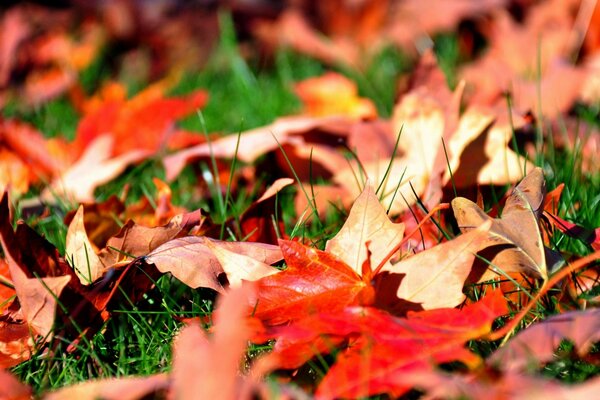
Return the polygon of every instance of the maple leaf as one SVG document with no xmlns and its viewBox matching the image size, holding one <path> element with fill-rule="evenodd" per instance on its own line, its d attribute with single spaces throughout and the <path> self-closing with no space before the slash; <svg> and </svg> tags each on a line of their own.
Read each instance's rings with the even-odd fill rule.
<svg viewBox="0 0 600 400">
<path fill-rule="evenodd" d="M 487 237 L 490 224 L 483 225 L 477 230 L 391 265 L 388 260 L 398 250 L 404 226 L 391 223 L 371 188 L 366 188 L 351 209 L 348 220 L 338 235 L 327 246 L 327 251 L 320 251 L 292 241 L 279 241 L 287 267 L 283 272 L 258 280 L 255 316 L 271 326 L 299 318 L 308 313 L 337 309 L 356 304 L 366 305 L 375 304 L 400 312 L 405 311 L 410 306 L 425 309 L 444 307 L 454 307 L 464 300 L 462 289 L 465 279 L 469 274 L 478 248 Z M 376 252 L 373 256 L 368 256 L 367 245 L 369 240 Z M 377 260 L 377 271 L 371 271 L 371 265 Z"/>
<path fill-rule="evenodd" d="M 331 127 L 339 130 L 339 126 L 346 126 L 352 122 L 348 117 L 328 116 L 319 118 L 303 116 L 280 117 L 271 124 L 239 133 L 239 145 L 237 135 L 230 135 L 213 141 L 209 143 L 203 143 L 193 147 L 179 151 L 163 158 L 163 163 L 165 167 L 167 180 L 172 180 L 182 171 L 186 164 L 200 158 L 206 158 L 213 157 L 218 159 L 223 158 L 230 159 L 236 157 L 242 161 L 250 163 L 266 153 L 279 149 L 280 145 L 292 144 L 297 145 L 305 144 L 301 135 L 312 131 Z"/>
<path fill-rule="evenodd" d="M 397 247 L 403 238 L 404 230 L 404 224 L 395 224 L 391 222 L 374 192 L 372 187 L 368 184 L 360 196 L 356 199 L 347 219 L 337 235 L 327 242 L 325 250 L 335 255 L 349 266 L 358 274 L 362 274 L 362 267 L 368 257 L 366 243 L 370 243 L 368 250 L 372 253 L 370 261 L 373 265 L 378 265 L 391 250 Z M 392 265 L 388 260 L 384 265 L 384 269 Z"/>
<path fill-rule="evenodd" d="M 429 398 L 492 398 L 497 399 L 514 398 L 524 398 L 531 399 L 535 398 L 552 399 L 583 399 L 594 397 L 600 386 L 600 378 L 594 378 L 590 379 L 584 383 L 565 385 L 550 379 L 511 372 L 501 374 L 497 371 L 483 371 L 467 374 L 451 374 L 440 371 L 421 371 L 405 374 L 397 379 L 407 385 L 427 393 Z"/>
<path fill-rule="evenodd" d="M 377 187 L 381 187 L 383 204 L 393 214 L 398 214 L 410 208 L 417 200 L 415 194 L 422 197 L 424 203 L 431 206 L 438 204 L 442 197 L 442 189 L 452 181 L 457 188 L 469 187 L 479 184 L 504 184 L 517 181 L 521 176 L 521 171 L 533 169 L 533 165 L 507 147 L 514 127 L 509 119 L 501 116 L 507 114 L 505 110 L 477 107 L 470 107 L 460 115 L 463 84 L 459 84 L 453 94 L 449 91 L 432 53 L 428 52 L 421 59 L 414 74 L 411 90 L 401 96 L 394 108 L 391 124 L 392 131 L 398 135 L 397 150 L 377 158 L 363 159 L 334 171 L 333 181 L 355 196 L 360 188 L 355 184 L 357 171 L 367 176 Z M 514 118 L 519 127 L 520 119 Z"/>
<path fill-rule="evenodd" d="M 437 363 L 461 360 L 469 366 L 476 366 L 481 360 L 464 347 L 465 343 L 488 333 L 495 318 L 507 312 L 506 302 L 499 290 L 488 294 L 479 302 L 468 305 L 461 310 L 453 309 L 442 309 L 409 313 L 406 318 L 399 318 L 372 307 L 347 307 L 337 311 L 325 311 L 305 317 L 289 325 L 270 328 L 265 336 L 277 339 L 273 352 L 269 357 L 275 358 L 282 368 L 297 368 L 315 355 L 332 352 L 337 345 L 347 343 L 348 347 L 339 353 L 336 361 L 320 384 L 316 394 L 316 398 L 361 397 L 381 393 L 388 393 L 393 396 L 399 396 L 411 387 L 402 383 L 399 377 L 415 371 L 432 371 Z"/>
<path fill-rule="evenodd" d="M 246 286 L 229 292 L 221 297 L 215 313 L 215 322 L 212 328 L 213 336 L 209 339 L 197 323 L 187 326 L 180 334 L 175 343 L 173 371 L 171 376 L 172 385 L 169 399 L 207 398 L 234 399 L 239 398 L 242 384 L 239 374 L 240 363 L 246 349 L 248 341 L 251 335 L 251 328 L 245 320 L 248 310 L 246 300 L 253 290 L 252 286 Z"/>
<path fill-rule="evenodd" d="M 169 377 L 165 374 L 158 374 L 145 377 L 134 377 L 136 376 L 114 378 L 95 381 L 91 380 L 56 390 L 45 395 L 43 399 L 50 400 L 93 400 L 101 398 L 107 400 L 134 400 L 162 393 L 169 387 L 170 382 Z"/>
<path fill-rule="evenodd" d="M 98 137 L 108 133 L 113 138 L 115 145 L 111 152 L 111 156 L 120 155 L 135 150 L 145 150 L 149 152 L 156 152 L 163 145 L 168 143 L 173 124 L 176 120 L 185 116 L 204 106 L 208 97 L 206 92 L 200 90 L 185 97 L 173 98 L 163 98 L 168 82 L 164 81 L 150 86 L 131 99 L 127 100 L 123 98 L 111 98 L 83 117 L 79 123 L 74 144 L 76 149 L 83 150 Z"/>
<path fill-rule="evenodd" d="M 468 83 L 473 84 L 472 97 L 473 102 L 486 104 L 505 103 L 503 97 L 506 92 L 512 93 L 513 104 L 516 109 L 522 112 L 533 110 L 546 116 L 555 117 L 560 112 L 568 110 L 578 96 L 583 83 L 584 73 L 570 63 L 570 55 L 576 43 L 573 37 L 573 19 L 568 2 L 548 1 L 529 8 L 522 24 L 518 24 L 506 11 L 497 11 L 488 29 L 489 34 L 490 48 L 483 58 L 466 67 L 461 75 Z M 552 93 L 561 93 L 561 96 L 545 96 Z M 540 91 L 543 97 L 538 101 Z"/>
<path fill-rule="evenodd" d="M 488 363 L 508 371 L 516 371 L 534 367 L 553 360 L 555 356 L 555 351 L 564 339 L 572 342 L 579 356 L 583 356 L 589 352 L 593 344 L 600 340 L 600 309 L 591 309 L 581 311 L 574 311 L 552 316 L 543 321 L 532 325 L 523 330 L 499 349 L 488 359 Z"/>
<path fill-rule="evenodd" d="M 136 163 L 146 158 L 151 154 L 147 150 L 137 149 L 111 158 L 115 141 L 110 135 L 101 135 L 92 141 L 78 160 L 59 175 L 41 195 L 43 200 L 51 203 L 55 201 L 57 196 L 68 198 L 76 202 L 89 202 L 94 200 L 94 193 L 95 188 L 110 181 L 120 174 L 131 164 Z"/>
<path fill-rule="evenodd" d="M 544 246 L 538 223 L 538 219 L 541 213 L 545 191 L 545 182 L 542 170 L 537 167 L 521 181 L 513 190 L 507 201 L 501 218 L 493 219 L 486 214 L 474 203 L 467 199 L 459 197 L 452 201 L 452 206 L 460 229 L 464 232 L 479 226 L 486 221 L 491 221 L 492 225 L 489 238 L 481 247 L 483 257 L 489 260 L 490 264 L 500 269 L 506 273 L 524 273 L 546 280 L 548 276 L 547 255 L 554 257 Z M 487 270 L 487 265 L 478 266 L 481 275 L 480 280 L 492 279 L 496 274 Z"/>
<path fill-rule="evenodd" d="M 297 242 L 280 240 L 279 244 L 287 266 L 286 270 L 280 273 L 263 278 L 257 281 L 257 299 L 251 299 L 251 303 L 256 305 L 254 316 L 270 324 L 280 324 L 307 314 L 320 311 L 340 309 L 355 302 L 362 297 L 368 303 L 372 297 L 370 283 L 362 280 L 360 276 L 341 260 L 329 253 L 305 246 Z"/>
</svg>

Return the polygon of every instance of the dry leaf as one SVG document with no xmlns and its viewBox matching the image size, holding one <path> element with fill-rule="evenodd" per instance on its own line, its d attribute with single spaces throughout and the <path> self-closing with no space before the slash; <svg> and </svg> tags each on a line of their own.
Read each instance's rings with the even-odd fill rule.
<svg viewBox="0 0 600 400">
<path fill-rule="evenodd" d="M 88 238 L 84 224 L 84 208 L 81 204 L 69 226 L 66 238 L 66 244 L 65 253 L 82 285 L 88 285 L 95 281 L 103 275 L 104 267 L 100 259 L 97 255 L 94 247 Z"/>
<path fill-rule="evenodd" d="M 483 212 L 476 204 L 465 198 L 457 198 L 452 201 L 452 207 L 460 229 L 465 232 L 475 228 L 487 221 L 492 221 L 489 238 L 481 245 L 480 254 L 492 264 L 506 273 L 525 273 L 538 278 L 547 279 L 548 273 L 546 254 L 538 223 L 538 219 L 542 209 L 545 192 L 545 182 L 542 170 L 537 167 L 517 185 L 507 200 L 501 219 L 493 219 Z M 498 275 L 486 269 L 488 265 L 484 265 L 479 280 L 489 280 Z"/>
<path fill-rule="evenodd" d="M 343 226 L 336 236 L 327 242 L 325 251 L 335 255 L 353 269 L 358 275 L 362 275 L 362 265 L 367 259 L 367 243 L 369 243 L 369 250 L 372 254 L 370 260 L 372 265 L 377 266 L 387 256 L 389 252 L 397 246 L 403 238 L 404 230 L 404 224 L 394 224 L 390 220 L 370 185 L 369 184 L 355 201 Z M 389 260 L 384 266 L 391 267 Z"/>
<path fill-rule="evenodd" d="M 156 266 L 158 270 L 164 273 L 169 272 L 178 279 L 192 288 L 205 287 L 220 291 L 225 290 L 218 278 L 224 271 L 218 259 L 205 242 L 215 240 L 204 237 L 190 236 L 169 241 L 146 254 L 145 262 Z M 277 246 L 259 243 L 243 242 L 219 242 L 218 246 L 223 248 L 252 258 L 266 264 L 271 264 L 282 259 L 281 252 Z M 237 276 L 242 279 L 242 274 L 238 272 Z"/>
<path fill-rule="evenodd" d="M 491 223 L 480 224 L 477 229 L 412 256 L 394 265 L 383 267 L 379 282 L 381 286 L 396 285 L 400 282 L 395 294 L 397 298 L 417 305 L 426 310 L 447 307 L 455 307 L 464 301 L 465 297 L 462 291 L 465 282 L 471 271 L 476 253 L 488 236 Z"/>
<path fill-rule="evenodd" d="M 209 240 L 205 240 L 205 245 L 212 253 L 215 256 L 226 275 L 230 288 L 240 287 L 243 281 L 255 281 L 264 277 L 280 272 L 279 270 L 265 263 L 251 257 L 228 250 L 217 242 Z"/>
</svg>

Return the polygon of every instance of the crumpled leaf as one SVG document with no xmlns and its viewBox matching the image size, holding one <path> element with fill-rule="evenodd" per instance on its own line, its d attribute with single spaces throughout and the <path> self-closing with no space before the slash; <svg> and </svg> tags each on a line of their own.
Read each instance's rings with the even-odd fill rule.
<svg viewBox="0 0 600 400">
<path fill-rule="evenodd" d="M 486 221 L 492 221 L 489 238 L 482 245 L 480 255 L 485 258 L 492 264 L 506 273 L 525 273 L 545 280 L 548 276 L 547 251 L 543 244 L 538 222 L 542 209 L 545 192 L 545 182 L 542 170 L 537 167 L 519 183 L 508 198 L 501 218 L 493 219 L 486 214 L 474 203 L 467 199 L 459 197 L 452 201 L 452 207 L 461 232 L 466 232 L 479 226 Z M 486 263 L 480 268 L 480 280 L 488 280 L 494 278 L 496 274 L 488 270 Z"/>
<path fill-rule="evenodd" d="M 398 224 L 392 223 L 370 185 L 367 185 L 361 195 L 356 199 L 344 224 L 336 236 L 327 242 L 325 250 L 341 259 L 358 274 L 362 274 L 362 265 L 367 259 L 367 243 L 369 243 L 369 249 L 371 253 L 371 263 L 376 266 L 387 256 L 389 252 L 397 246 L 403 238 L 404 232 L 404 224 Z M 389 267 L 392 264 L 388 261 L 385 265 Z"/>
<path fill-rule="evenodd" d="M 130 220 L 123 226 L 119 232 L 108 240 L 105 248 L 100 251 L 99 257 L 105 268 L 108 268 L 118 263 L 133 261 L 134 258 L 145 256 L 160 246 L 176 238 L 187 234 L 189 230 L 199 225 L 202 221 L 202 216 L 199 210 L 174 216 L 169 222 L 163 226 L 153 227 L 147 227 L 137 224 Z"/>
<path fill-rule="evenodd" d="M 520 332 L 505 345 L 500 348 L 489 358 L 488 363 L 495 365 L 504 370 L 515 371 L 531 368 L 537 368 L 539 365 L 553 360 L 557 348 L 564 339 L 571 341 L 574 345 L 578 355 L 582 356 L 588 353 L 594 343 L 600 341 L 600 309 L 585 310 L 568 312 L 553 316 L 530 326 Z"/>
</svg>

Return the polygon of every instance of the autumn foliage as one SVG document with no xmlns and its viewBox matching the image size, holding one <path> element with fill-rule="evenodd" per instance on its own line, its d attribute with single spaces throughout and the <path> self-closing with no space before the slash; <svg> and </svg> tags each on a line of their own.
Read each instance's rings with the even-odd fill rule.
<svg viewBox="0 0 600 400">
<path fill-rule="evenodd" d="M 370 396 L 442 398 L 590 398 L 600 390 L 599 377 L 571 386 L 539 374 L 561 348 L 571 346 L 570 357 L 598 369 L 600 234 L 598 215 L 598 115 L 580 122 L 600 105 L 600 5 L 583 0 L 513 1 L 374 0 L 317 2 L 285 1 L 278 8 L 262 2 L 218 2 L 221 14 L 207 6 L 129 1 L 76 3 L 64 9 L 24 3 L 0 8 L 0 191 L 0 398 L 95 399 L 142 399 L 365 398 Z M 91 349 L 121 315 L 138 310 L 171 290 L 201 296 L 210 310 L 190 316 L 158 300 L 148 315 L 162 307 L 177 327 L 168 335 L 172 353 L 166 365 L 141 375 L 91 379 L 51 390 L 32 386 L 18 368 Z M 205 129 L 203 111 L 224 94 L 201 87 L 181 91 L 180 83 L 229 55 L 247 94 L 258 87 L 243 57 L 285 69 L 279 55 L 292 51 L 319 63 L 326 73 L 295 81 L 285 89 L 298 98 L 296 112 L 228 135 L 185 128 L 195 116 Z M 371 68 L 388 68 L 378 57 L 392 48 L 412 65 L 388 84 L 396 100 L 383 105 L 368 81 Z M 583 204 L 546 159 L 549 151 L 578 156 L 572 168 L 590 184 L 589 205 Z M 72 135 L 49 133 L 35 112 L 65 103 L 73 114 Z M 453 34 L 458 59 L 450 71 L 436 40 Z M 230 24 L 239 38 L 239 54 L 228 54 L 226 33 L 218 50 L 218 26 Z M 89 85 L 96 64 L 106 63 L 106 77 Z M 44 231 L 43 220 L 57 218 L 65 231 Z M 572 212 L 589 213 L 593 226 L 575 221 Z M 120 195 L 104 195 L 113 184 Z M 178 299 L 187 312 L 189 297 Z"/>
</svg>

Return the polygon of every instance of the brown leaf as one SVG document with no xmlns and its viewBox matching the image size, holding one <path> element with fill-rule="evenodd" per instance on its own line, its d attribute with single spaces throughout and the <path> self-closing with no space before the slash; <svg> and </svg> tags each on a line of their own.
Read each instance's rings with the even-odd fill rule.
<svg viewBox="0 0 600 400">
<path fill-rule="evenodd" d="M 16 293 L 23 313 L 24 318 L 35 333 L 49 340 L 54 322 L 56 311 L 56 302 L 62 291 L 69 282 L 70 276 L 47 277 L 41 278 L 40 277 L 30 278 L 22 271 L 20 266 L 13 258 L 2 235 L 0 239 L 8 263 Z"/>
<path fill-rule="evenodd" d="M 370 184 L 355 201 L 343 226 L 336 236 L 327 242 L 325 251 L 335 255 L 353 269 L 358 275 L 362 275 L 362 265 L 367 259 L 367 248 L 366 243 L 370 243 L 369 250 L 372 254 L 371 259 L 372 265 L 377 266 L 388 254 L 394 248 L 398 245 L 403 238 L 404 230 L 404 224 L 394 224 L 390 220 Z M 385 266 L 390 267 L 391 263 L 387 261 Z"/>
<path fill-rule="evenodd" d="M 169 223 L 163 226 L 155 227 L 147 227 L 139 225 L 130 220 L 125 224 L 117 234 L 109 239 L 105 248 L 100 251 L 99 256 L 100 260 L 106 269 L 118 263 L 130 261 L 137 257 L 146 256 L 158 247 L 171 240 L 186 234 L 193 228 L 199 225 L 202 221 L 200 210 L 174 216 Z"/>
<path fill-rule="evenodd" d="M 225 290 L 218 278 L 221 273 L 225 272 L 218 259 L 206 244 L 207 241 L 215 241 L 206 237 L 188 236 L 166 242 L 147 254 L 145 262 L 156 266 L 158 270 L 164 273 L 169 272 L 178 279 L 192 288 L 205 287 L 220 291 Z M 281 252 L 277 246 L 259 243 L 233 242 L 217 242 L 219 247 L 249 257 L 266 264 L 273 263 L 282 259 Z M 237 277 L 242 278 L 241 274 Z"/>
<path fill-rule="evenodd" d="M 28 359 L 34 351 L 35 345 L 30 328 L 25 321 L 12 319 L 5 315 L 0 322 L 0 370 L 3 368 L 10 368 Z M 0 390 L 4 386 L 0 384 Z"/>
<path fill-rule="evenodd" d="M 164 158 L 163 163 L 165 167 L 167 180 L 171 180 L 178 176 L 187 163 L 197 159 L 213 157 L 230 159 L 234 157 L 249 163 L 254 161 L 259 157 L 269 152 L 279 148 L 279 144 L 283 145 L 287 143 L 303 143 L 302 139 L 296 136 L 325 125 L 334 125 L 348 123 L 348 119 L 344 117 L 332 116 L 318 118 L 302 116 L 282 117 L 271 124 L 240 133 L 239 142 L 236 154 L 237 135 L 230 135 L 226 137 L 179 151 Z"/>
<path fill-rule="evenodd" d="M 548 271 L 546 260 L 546 252 L 540 232 L 538 219 L 542 209 L 545 192 L 545 183 L 543 173 L 540 168 L 536 168 L 519 183 L 508 198 L 501 218 L 493 219 L 486 214 L 474 203 L 467 199 L 459 197 L 451 202 L 460 230 L 466 232 L 479 226 L 486 221 L 492 221 L 489 238 L 482 245 L 480 255 L 486 258 L 490 263 L 506 273 L 525 273 L 535 277 L 547 279 Z M 480 280 L 488 280 L 496 276 L 492 271 L 486 271 L 488 265 L 484 265 Z"/>
</svg>

